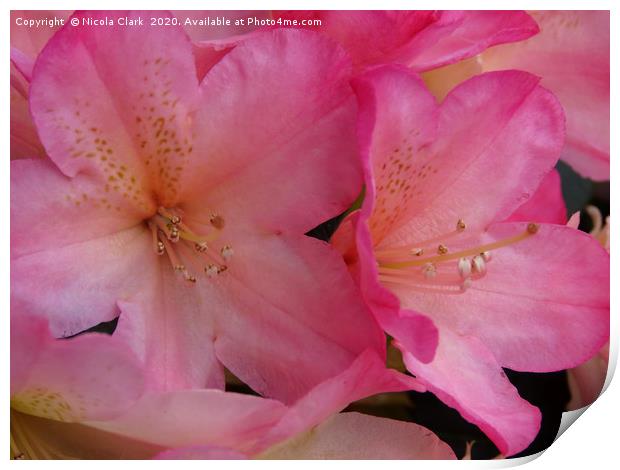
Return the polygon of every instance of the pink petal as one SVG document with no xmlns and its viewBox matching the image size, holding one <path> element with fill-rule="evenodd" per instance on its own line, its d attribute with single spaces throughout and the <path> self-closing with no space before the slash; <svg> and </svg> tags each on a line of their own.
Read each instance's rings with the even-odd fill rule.
<svg viewBox="0 0 620 470">
<path fill-rule="evenodd" d="M 192 114 L 199 105 L 199 91 L 190 41 L 180 27 L 154 26 L 118 26 L 100 27 L 67 27 L 57 33 L 40 56 L 34 69 L 30 97 L 32 114 L 42 141 L 51 158 L 66 175 L 73 177 L 80 173 L 89 176 L 101 189 L 125 198 L 125 205 L 133 205 L 144 213 L 153 212 L 156 203 L 169 207 L 174 206 L 178 198 L 178 187 L 182 185 L 193 157 L 192 134 L 194 130 Z M 149 17 L 141 12 L 121 13 L 107 12 L 77 13 L 74 17 L 81 20 L 93 17 L 97 19 L 125 17 L 132 19 Z M 156 189 L 160 200 L 154 201 L 151 194 Z"/>
<path fill-rule="evenodd" d="M 412 390 L 423 391 L 416 379 L 386 368 L 384 360 L 372 350 L 368 350 L 358 356 L 348 369 L 318 385 L 289 408 L 280 421 L 265 436 L 257 445 L 256 450 L 262 451 L 274 445 L 309 429 L 321 423 L 331 415 L 342 410 L 351 402 L 379 393 Z"/>
<path fill-rule="evenodd" d="M 521 11 L 444 11 L 436 22 L 420 32 L 401 54 L 407 58 L 407 64 L 417 71 L 425 71 L 452 63 L 475 55 L 494 45 L 510 42 L 520 41 L 538 33 L 538 28 L 535 21 L 527 14 Z"/>
<path fill-rule="evenodd" d="M 583 175 L 596 180 L 609 180 L 609 94 L 610 20 L 608 11 L 544 11 L 532 13 L 541 28 L 541 33 L 522 44 L 507 45 L 485 52 L 481 58 L 485 70 L 516 68 L 534 73 L 542 77 L 542 84 L 557 95 L 565 110 L 567 122 L 567 145 L 562 156 L 573 168 Z"/>
<path fill-rule="evenodd" d="M 426 11 L 289 11 L 275 13 L 278 18 L 303 20 L 321 20 L 321 25 L 312 28 L 337 40 L 347 49 L 357 68 L 374 64 L 397 63 L 406 65 L 417 71 L 424 71 L 452 63 L 474 55 L 493 45 L 525 39 L 539 31 L 535 23 L 526 13 L 511 11 L 446 11 L 442 12 Z"/>
<path fill-rule="evenodd" d="M 10 126 L 11 146 L 10 155 L 11 159 L 45 157 L 45 151 L 40 141 L 29 111 L 28 103 L 29 83 L 26 78 L 11 61 L 11 82 L 10 95 L 11 99 L 10 108 Z"/>
<path fill-rule="evenodd" d="M 562 194 L 561 179 L 557 170 L 553 169 L 544 177 L 539 187 L 529 200 L 521 206 L 510 216 L 509 221 L 542 222 L 546 223 L 563 224 L 567 224 L 567 211 Z"/>
<path fill-rule="evenodd" d="M 447 322 L 458 334 L 476 336 L 489 348 L 502 366 L 517 370 L 537 372 L 547 372 L 573 367 L 594 356 L 609 338 L 609 257 L 605 250 L 589 235 L 564 226 L 542 224 L 535 235 L 519 242 L 493 251 L 485 276 L 473 282 L 464 294 L 451 295 L 427 294 L 409 291 L 406 286 L 390 286 L 405 306 L 431 315 L 435 321 Z M 468 245 L 473 246 L 507 238 L 525 232 L 525 224 L 519 223 L 493 224 L 487 232 L 476 241 L 472 240 Z"/>
<path fill-rule="evenodd" d="M 276 17 L 289 20 L 320 20 L 321 24 L 312 28 L 333 38 L 343 45 L 352 58 L 354 65 L 360 67 L 373 64 L 390 62 L 398 57 L 401 49 L 406 47 L 409 42 L 422 30 L 435 22 L 440 14 L 432 11 L 283 11 L 274 13 Z"/>
<path fill-rule="evenodd" d="M 12 376 L 11 407 L 26 413 L 55 420 L 77 422 L 89 419 L 108 419 L 119 415 L 127 410 L 143 394 L 144 380 L 140 365 L 130 351 L 111 337 L 99 334 L 89 334 L 66 340 L 55 340 L 51 335 L 44 319 L 19 312 L 11 316 L 11 364 Z"/>
<path fill-rule="evenodd" d="M 269 450 L 260 458 L 275 459 L 391 459 L 441 460 L 456 459 L 453 451 L 432 432 L 416 424 L 352 412 L 338 414 L 306 433 L 286 443 Z"/>
<path fill-rule="evenodd" d="M 384 181 L 377 185 L 373 179 L 373 171 L 385 172 L 390 164 L 393 172 L 401 172 L 406 166 L 395 153 L 393 138 L 400 142 L 404 133 L 412 140 L 406 147 L 423 149 L 433 137 L 436 126 L 434 116 L 436 107 L 433 99 L 423 86 L 421 81 L 399 67 L 382 67 L 374 70 L 353 82 L 360 102 L 360 114 L 358 129 L 366 180 L 365 202 L 360 213 L 352 213 L 335 235 L 335 240 L 353 272 L 354 276 L 361 287 L 362 294 L 384 330 L 404 343 L 424 362 L 432 359 L 437 340 L 437 330 L 429 319 L 413 311 L 400 311 L 398 300 L 378 283 L 375 262 L 365 262 L 373 259 L 373 237 L 375 242 L 386 234 L 384 227 L 394 221 L 393 216 L 388 210 L 399 211 L 398 207 L 406 206 L 401 197 L 402 184 L 393 190 L 389 187 L 394 182 Z M 374 207 L 374 197 L 377 190 L 382 190 L 382 198 L 377 204 L 378 208 L 370 225 L 370 234 L 365 223 Z M 391 112 L 405 122 L 392 128 L 388 126 L 381 127 L 381 123 L 386 123 Z M 353 240 L 351 235 L 343 236 L 343 230 L 352 231 L 349 224 L 354 227 L 357 247 L 345 247 Z M 420 124 L 422 130 L 410 137 L 409 126 Z M 410 117 L 407 113 L 411 109 L 405 104 L 413 101 L 415 111 Z M 383 108 L 379 103 L 394 102 L 394 106 L 388 109 Z M 381 86 L 374 86 L 373 80 L 380 82 Z M 399 97 L 394 95 L 394 90 L 398 90 Z M 392 125 L 397 119 L 388 122 Z M 387 137 L 383 138 L 382 130 Z"/>
<path fill-rule="evenodd" d="M 401 67 L 393 66 L 385 66 L 373 70 L 363 75 L 354 82 L 355 89 L 360 105 L 360 116 L 359 133 L 362 146 L 369 145 L 370 171 L 373 194 L 366 195 L 366 200 L 373 205 L 372 217 L 368 220 L 374 244 L 378 244 L 390 232 L 403 223 L 403 215 L 408 213 L 412 205 L 417 204 L 417 198 L 413 198 L 416 185 L 410 186 L 410 181 L 416 181 L 416 172 L 415 157 L 424 159 L 429 145 L 436 139 L 438 126 L 439 107 L 418 76 Z"/>
<path fill-rule="evenodd" d="M 281 236 L 250 236 L 246 233 L 241 241 L 231 243 L 235 248 L 235 255 L 226 274 L 213 281 L 220 292 L 209 296 L 215 323 L 215 347 L 217 356 L 233 373 L 259 393 L 290 403 L 302 396 L 311 388 L 346 369 L 358 354 L 370 347 L 383 357 L 385 353 L 384 335 L 359 297 L 359 292 L 349 276 L 338 254 L 323 242 L 305 237 Z"/>
<path fill-rule="evenodd" d="M 401 178 L 406 178 L 417 170 L 415 178 L 409 180 L 409 202 L 403 204 L 399 212 L 394 212 L 392 216 L 402 228 L 394 231 L 381 243 L 385 246 L 412 243 L 411 234 L 422 240 L 452 231 L 460 218 L 465 221 L 468 230 L 486 227 L 492 221 L 505 218 L 535 192 L 544 176 L 552 169 L 560 154 L 564 133 L 562 110 L 552 95 L 537 85 L 537 78 L 524 72 L 508 71 L 484 74 L 469 80 L 452 91 L 441 104 L 438 135 L 433 145 L 413 155 L 405 162 L 412 166 Z M 398 115 L 386 123 L 376 125 L 379 130 L 398 123 Z M 399 191 L 405 192 L 406 186 Z"/>
<path fill-rule="evenodd" d="M 247 458 L 247 456 L 239 452 L 224 448 L 205 446 L 195 446 L 193 447 L 187 447 L 168 450 L 161 453 L 156 456 L 155 459 L 160 460 L 242 460 Z"/>
<path fill-rule="evenodd" d="M 36 312 L 50 319 L 50 327 L 55 336 L 69 336 L 118 316 L 117 296 L 126 297 L 144 285 L 156 271 L 158 261 L 152 250 L 151 234 L 136 218 L 102 204 L 97 190 L 87 178 L 77 177 L 71 180 L 65 177 L 48 160 L 15 160 L 11 164 L 11 241 L 12 273 L 11 298 L 12 308 Z"/>
<path fill-rule="evenodd" d="M 51 161 L 44 160 L 25 159 L 11 162 L 11 257 L 14 259 L 24 255 L 37 253 L 45 249 L 51 249 L 89 241 L 98 237 L 107 236 L 137 226 L 142 219 L 141 215 L 125 205 L 121 197 L 106 193 L 87 176 L 70 179 L 61 174 Z"/>
<path fill-rule="evenodd" d="M 445 403 L 459 411 L 464 418 L 478 426 L 497 446 L 504 455 L 512 455 L 526 448 L 536 436 L 539 429 L 541 416 L 539 410 L 520 397 L 516 389 L 508 380 L 492 353 L 477 338 L 453 332 L 447 323 L 441 323 L 439 346 L 434 360 L 427 365 L 418 361 L 403 349 L 403 358 L 408 369 L 418 377 L 427 388 Z"/>
<path fill-rule="evenodd" d="M 202 84 L 204 95 L 200 114 L 195 119 L 200 130 L 196 147 L 209 162 L 209 174 L 197 173 L 193 184 L 188 184 L 184 197 L 188 211 L 204 211 L 205 204 L 215 208 L 231 223 L 252 225 L 262 232 L 292 231 L 302 233 L 343 211 L 357 196 L 361 188 L 361 179 L 355 139 L 355 107 L 353 95 L 348 84 L 350 65 L 343 51 L 330 41 L 318 34 L 299 30 L 276 30 L 254 35 L 225 56 L 207 75 Z"/>
<path fill-rule="evenodd" d="M 192 388 L 205 388 L 224 389 L 224 370 L 215 355 L 213 317 L 215 312 L 214 289 L 209 284 L 195 285 L 189 283 L 170 268 L 168 260 L 157 260 L 162 266 L 151 268 L 156 272 L 146 278 L 150 281 L 127 296 L 116 295 L 120 315 L 115 337 L 129 345 L 143 362 L 148 372 L 148 386 L 150 390 L 170 390 Z M 155 258 L 151 251 L 150 256 Z"/>
<path fill-rule="evenodd" d="M 187 390 L 175 392 L 146 394 L 129 412 L 112 421 L 89 422 L 90 426 L 127 437 L 171 448 L 193 446 L 211 446 L 228 448 L 244 452 L 280 419 L 285 410 L 284 406 L 278 402 L 254 396 L 231 393 L 215 390 Z"/>
</svg>

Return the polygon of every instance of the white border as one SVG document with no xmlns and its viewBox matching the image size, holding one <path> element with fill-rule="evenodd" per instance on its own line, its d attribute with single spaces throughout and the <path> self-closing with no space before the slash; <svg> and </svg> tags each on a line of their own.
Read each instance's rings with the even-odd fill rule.
<svg viewBox="0 0 620 470">
<path fill-rule="evenodd" d="M 222 10 L 245 9 L 415 9 L 552 9 L 598 9 L 611 10 L 611 127 L 618 123 L 618 33 L 619 28 L 618 13 L 620 7 L 613 1 L 554 0 L 500 1 L 466 0 L 401 1 L 391 0 L 373 1 L 317 0 L 313 1 L 289 0 L 275 0 L 267 2 L 237 0 L 200 2 L 185 0 L 165 1 L 107 0 L 104 9 L 167 9 L 195 9 L 199 6 Z M 520 461 L 398 462 L 392 460 L 389 464 L 393 469 L 430 468 L 490 468 L 507 467 L 530 461 L 528 468 L 545 469 L 554 466 L 570 468 L 587 466 L 607 468 L 609 463 L 618 460 L 618 446 L 614 418 L 620 415 L 620 387 L 615 379 L 601 397 L 579 419 L 579 423 L 569 429 L 546 451 L 539 458 L 527 458 Z M 0 253 L 1 307 L 4 317 L 0 350 L 3 360 L 2 388 L 6 406 L 0 409 L 3 425 L 0 441 L 5 443 L 7 456 L 9 439 L 9 333 L 8 324 L 9 302 L 9 231 L 6 227 L 0 234 L 2 249 Z M 2 76 L 2 109 L 6 110 L 1 117 L 4 131 L 1 137 L 5 156 L 2 160 L 0 212 L 1 220 L 9 221 L 9 112 L 10 107 L 9 86 L 9 74 L 5 72 Z M 208 462 L 217 468 L 235 468 L 249 465 L 258 468 L 311 468 L 318 464 L 326 468 L 354 467 L 359 470 L 386 464 L 380 461 L 320 462 L 297 461 L 293 463 L 276 461 L 260 461 L 244 462 Z M 5 10 L 4 21 L 9 21 L 9 9 L 102 9 L 101 0 L 62 1 L 34 0 L 9 0 L 2 3 Z M 613 371 L 617 365 L 618 351 L 618 291 L 611 288 L 612 320 L 612 343 L 610 347 L 610 363 Z M 130 464 L 142 468 L 146 466 L 176 466 L 204 468 L 205 462 L 162 462 L 138 462 Z M 612 179 L 618 182 L 618 142 L 616 133 L 611 132 Z M 11 465 L 44 465 L 57 468 L 76 465 L 82 467 L 82 462 L 64 462 L 55 461 L 43 463 L 23 462 L 10 462 Z M 5 24 L 1 63 L 9 64 L 9 27 Z M 612 286 L 619 286 L 618 261 L 612 250 Z M 618 247 L 618 222 L 615 213 L 612 219 L 612 247 Z M 105 461 L 88 463 L 92 468 L 104 468 L 111 464 Z M 617 193 L 612 185 L 611 192 L 611 207 L 617 207 Z"/>
</svg>

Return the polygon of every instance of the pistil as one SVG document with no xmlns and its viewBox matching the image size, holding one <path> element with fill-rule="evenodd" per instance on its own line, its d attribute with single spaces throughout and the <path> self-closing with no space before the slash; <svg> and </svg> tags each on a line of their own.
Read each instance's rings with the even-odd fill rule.
<svg viewBox="0 0 620 470">
<path fill-rule="evenodd" d="M 447 240 L 452 239 L 466 230 L 466 223 L 459 218 L 454 231 L 410 245 L 386 250 L 376 250 L 375 255 L 377 260 L 379 279 L 383 282 L 407 285 L 415 291 L 424 292 L 449 293 L 461 293 L 466 291 L 474 281 L 483 277 L 487 274 L 487 265 L 491 260 L 491 252 L 524 240 L 537 233 L 539 226 L 533 223 L 528 224 L 526 230 L 513 236 L 490 243 L 453 251 L 448 248 Z"/>
</svg>

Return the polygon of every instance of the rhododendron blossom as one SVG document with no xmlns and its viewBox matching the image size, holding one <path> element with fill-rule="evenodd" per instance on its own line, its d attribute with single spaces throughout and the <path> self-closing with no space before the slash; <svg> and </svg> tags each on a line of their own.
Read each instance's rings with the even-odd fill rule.
<svg viewBox="0 0 620 470">
<path fill-rule="evenodd" d="M 16 459 L 131 458 L 179 458 L 179 454 L 189 459 L 188 450 L 197 445 L 201 458 L 265 457 L 270 458 L 314 458 L 319 451 L 343 458 L 364 455 L 353 449 L 329 446 L 335 437 L 365 446 L 366 452 L 393 458 L 454 458 L 452 451 L 431 432 L 413 423 L 402 423 L 360 415 L 336 415 L 318 429 L 307 431 L 344 407 L 348 402 L 379 391 L 395 391 L 417 387 L 413 379 L 404 379 L 398 372 L 386 370 L 377 353 L 369 350 L 362 354 L 342 373 L 320 384 L 291 407 L 274 400 L 218 390 L 194 390 L 154 392 L 144 391 L 144 371 L 134 354 L 116 338 L 96 333 L 89 333 L 65 340 L 56 340 L 51 335 L 45 319 L 21 312 L 11 318 L 11 456 Z M 377 447 L 372 432 L 381 432 L 391 445 Z M 364 425 L 365 432 L 359 432 L 359 425 Z"/>
<path fill-rule="evenodd" d="M 344 53 L 333 43 L 311 31 L 268 31 L 236 47 L 198 84 L 189 40 L 180 27 L 124 28 L 63 28 L 49 43 L 35 64 L 30 94 L 31 112 L 50 160 L 15 160 L 11 168 L 12 308 L 45 314 L 55 336 L 69 336 L 120 315 L 116 336 L 131 345 L 150 370 L 149 387 L 161 389 L 204 387 L 223 388 L 223 364 L 257 391 L 290 403 L 316 384 L 345 369 L 358 354 L 369 348 L 384 354 L 383 336 L 361 301 L 337 254 L 325 243 L 303 236 L 307 230 L 344 210 L 356 196 L 361 183 L 355 139 L 355 100 L 348 83 L 350 66 Z M 285 79 L 287 93 L 279 92 Z"/>
<path fill-rule="evenodd" d="M 609 317 L 609 257 L 591 237 L 566 226 L 529 222 L 503 222 L 536 191 L 543 177 L 553 168 L 562 147 L 564 132 L 562 110 L 554 97 L 538 85 L 538 79 L 528 73 L 513 71 L 483 74 L 454 89 L 439 107 L 417 77 L 398 67 L 382 67 L 369 72 L 355 82 L 360 104 L 359 138 L 367 163 L 366 198 L 362 209 L 349 217 L 334 237 L 334 243 L 344 253 L 378 319 L 403 351 L 405 365 L 436 395 L 482 429 L 506 456 L 521 451 L 531 442 L 539 428 L 540 412 L 521 398 L 500 367 L 536 372 L 553 371 L 577 365 L 592 356 L 608 339 Z M 418 349 L 425 335 L 406 324 L 421 314 L 428 315 L 439 329 L 439 345 L 431 363 Z"/>
</svg>

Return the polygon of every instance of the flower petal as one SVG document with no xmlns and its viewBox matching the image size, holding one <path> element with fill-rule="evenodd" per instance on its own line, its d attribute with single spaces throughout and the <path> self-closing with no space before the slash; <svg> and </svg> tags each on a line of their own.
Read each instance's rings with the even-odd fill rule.
<svg viewBox="0 0 620 470">
<path fill-rule="evenodd" d="M 352 58 L 354 65 L 358 68 L 373 64 L 390 62 L 399 57 L 399 52 L 422 30 L 435 22 L 440 14 L 432 11 L 299 11 L 295 10 L 275 12 L 274 16 L 287 20 L 293 20 L 320 21 L 320 25 L 312 28 L 331 37 L 343 45 Z"/>
<path fill-rule="evenodd" d="M 559 173 L 555 168 L 544 177 L 539 187 L 529 200 L 522 205 L 512 214 L 508 220 L 516 222 L 518 221 L 561 224 L 567 224 L 567 209 L 562 195 L 561 180 Z"/>
<path fill-rule="evenodd" d="M 380 329 L 363 303 L 338 254 L 323 242 L 307 237 L 279 236 L 245 236 L 237 243 L 233 243 L 235 254 L 226 273 L 213 280 L 222 293 L 209 298 L 215 320 L 215 346 L 217 356 L 233 373 L 259 393 L 290 403 L 302 396 L 312 387 L 347 368 L 353 359 L 367 348 L 371 348 L 381 355 L 385 355 L 385 339 Z"/>
<path fill-rule="evenodd" d="M 11 337 L 12 377 L 16 378 L 11 395 L 11 408 L 37 416 L 62 421 L 77 422 L 89 419 L 107 419 L 115 417 L 127 410 L 143 394 L 144 380 L 141 367 L 133 354 L 113 338 L 105 335 L 93 333 L 66 340 L 55 340 L 47 328 L 47 320 L 20 312 L 11 316 Z"/>
<path fill-rule="evenodd" d="M 258 397 L 214 390 L 187 390 L 167 393 L 148 393 L 127 413 L 112 421 L 103 421 L 86 423 L 94 427 L 124 436 L 167 447 L 205 446 L 205 445 L 228 448 L 244 452 L 272 426 L 279 420 L 285 410 L 284 405 L 275 401 Z"/>
<path fill-rule="evenodd" d="M 157 275 L 149 276 L 150 283 L 145 282 L 142 288 L 135 290 L 131 296 L 119 296 L 118 306 L 120 315 L 115 337 L 129 345 L 144 363 L 148 373 L 148 386 L 150 390 L 168 390 L 192 388 L 205 388 L 224 389 L 224 370 L 215 355 L 213 317 L 215 313 L 214 288 L 203 281 L 200 285 L 189 284 L 184 278 L 170 268 L 168 260 L 159 260 L 160 266 L 154 266 Z"/>
<path fill-rule="evenodd" d="M 417 71 L 424 71 L 452 63 L 479 53 L 493 45 L 525 39 L 538 31 L 536 24 L 526 13 L 516 11 L 302 11 L 275 12 L 277 18 L 303 20 L 320 20 L 320 25 L 310 27 L 335 39 L 343 45 L 352 58 L 354 65 L 358 68 L 374 64 L 397 63 L 406 65 Z"/>
<path fill-rule="evenodd" d="M 520 397 L 516 389 L 508 380 L 492 353 L 477 338 L 454 333 L 443 321 L 440 325 L 440 340 L 435 359 L 428 365 L 417 361 L 414 356 L 403 350 L 403 359 L 408 369 L 417 376 L 426 387 L 446 404 L 458 410 L 464 418 L 478 426 L 497 446 L 504 455 L 512 455 L 526 448 L 535 437 L 539 429 L 541 416 L 539 410 Z"/>
<path fill-rule="evenodd" d="M 318 34 L 300 30 L 276 30 L 269 32 L 257 33 L 237 46 L 212 68 L 201 85 L 204 95 L 200 112 L 195 119 L 200 130 L 196 148 L 209 163 L 209 174 L 197 173 L 194 183 L 188 185 L 184 200 L 189 212 L 204 210 L 207 205 L 238 225 L 244 224 L 264 232 L 290 231 L 302 233 L 345 210 L 361 190 L 361 179 L 355 139 L 355 105 L 353 95 L 348 84 L 350 65 L 346 56 L 335 44 Z"/>
<path fill-rule="evenodd" d="M 492 221 L 503 219 L 535 192 L 544 176 L 552 169 L 559 156 L 563 141 L 564 131 L 562 110 L 556 99 L 548 92 L 537 85 L 539 79 L 527 73 L 515 71 L 506 71 L 483 74 L 471 79 L 454 89 L 441 104 L 441 114 L 437 138 L 433 145 L 420 153 L 412 162 L 411 172 L 417 171 L 416 177 L 410 181 L 410 195 L 415 197 L 415 204 L 411 203 L 396 216 L 402 220 L 400 230 L 393 231 L 381 244 L 387 246 L 413 243 L 412 234 L 417 240 L 431 238 L 453 231 L 458 219 L 464 220 L 469 231 L 484 228 Z"/>
<path fill-rule="evenodd" d="M 258 442 L 255 450 L 260 451 L 267 449 L 273 445 L 284 441 L 321 423 L 331 415 L 342 410 L 351 402 L 379 393 L 409 390 L 425 391 L 417 380 L 394 370 L 386 368 L 384 360 L 371 350 L 366 350 L 356 358 L 354 362 L 345 370 L 339 374 L 321 383 L 291 406 L 278 423 Z"/>
<path fill-rule="evenodd" d="M 160 460 L 242 460 L 247 458 L 247 456 L 239 452 L 230 449 L 208 446 L 194 446 L 192 447 L 186 447 L 168 450 L 161 453 L 156 456 L 155 459 Z"/>
<path fill-rule="evenodd" d="M 512 45 L 505 45 L 485 52 L 481 58 L 484 70 L 495 70 L 507 68 L 514 68 L 529 71 L 542 77 L 541 83 L 558 96 L 566 112 L 567 126 L 567 145 L 561 156 L 580 174 L 596 180 L 609 180 L 609 149 L 610 71 L 609 67 L 610 49 L 610 20 L 609 11 L 542 11 L 532 13 L 541 28 L 541 33 L 523 43 Z"/>
<path fill-rule="evenodd" d="M 14 259 L 24 255 L 34 254 L 42 250 L 68 246 L 111 235 L 136 226 L 141 221 L 141 217 L 112 195 L 105 194 L 87 177 L 67 178 L 48 160 L 23 159 L 11 162 L 11 257 Z"/>
<path fill-rule="evenodd" d="M 535 21 L 527 14 L 521 11 L 444 11 L 436 22 L 420 32 L 401 55 L 407 57 L 407 64 L 417 71 L 424 71 L 450 64 L 475 55 L 494 45 L 510 42 L 520 41 L 538 33 L 538 28 Z"/>
<path fill-rule="evenodd" d="M 455 459 L 454 452 L 432 432 L 417 424 L 366 415 L 354 412 L 337 414 L 310 431 L 282 445 L 269 450 L 259 458 L 268 459 L 375 459 L 421 459 L 426 460 L 445 459 Z"/>
<path fill-rule="evenodd" d="M 50 161 L 26 159 L 11 162 L 11 270 L 11 298 L 12 308 L 35 312 L 50 319 L 50 327 L 55 336 L 70 336 L 100 323 L 117 317 L 116 295 L 123 296 L 129 294 L 145 281 L 148 266 L 156 267 L 148 230 L 137 223 L 135 218 L 107 207 L 98 199 L 96 190 L 88 180 L 80 177 L 70 180 L 59 173 Z"/>
<path fill-rule="evenodd" d="M 115 23 L 102 28 L 85 26 L 63 28 L 52 38 L 35 65 L 30 96 L 32 114 L 42 141 L 51 158 L 66 175 L 73 177 L 80 173 L 88 176 L 103 189 L 122 197 L 127 205 L 133 205 L 145 214 L 153 213 L 156 204 L 174 206 L 192 157 L 193 114 L 199 102 L 199 92 L 191 44 L 181 27 L 144 25 L 130 27 L 118 25 L 118 18 L 126 17 L 130 20 L 144 19 L 148 14 L 137 12 L 106 12 L 77 13 L 72 17 L 82 21 L 111 19 Z M 151 194 L 155 189 L 159 198 L 156 202 Z"/>
<path fill-rule="evenodd" d="M 11 100 L 10 105 L 10 155 L 11 159 L 45 157 L 45 151 L 40 141 L 30 115 L 28 104 L 29 83 L 26 78 L 11 61 L 11 71 L 10 80 L 11 82 L 10 93 Z"/>
<path fill-rule="evenodd" d="M 427 294 L 409 291 L 406 286 L 394 286 L 392 289 L 404 305 L 417 311 L 431 314 L 435 322 L 448 322 L 457 333 L 477 337 L 490 349 L 502 366 L 517 370 L 540 372 L 554 371 L 573 367 L 594 356 L 609 338 L 609 255 L 590 235 L 564 226 L 542 224 L 534 236 L 492 252 L 493 259 L 488 263 L 486 276 L 474 281 L 465 293 L 453 295 Z M 525 224 L 519 223 L 495 223 L 475 244 L 501 240 L 525 231 Z"/>
</svg>

